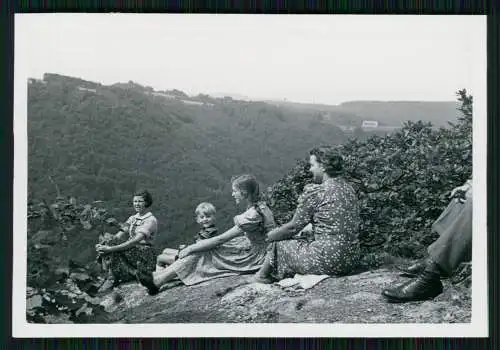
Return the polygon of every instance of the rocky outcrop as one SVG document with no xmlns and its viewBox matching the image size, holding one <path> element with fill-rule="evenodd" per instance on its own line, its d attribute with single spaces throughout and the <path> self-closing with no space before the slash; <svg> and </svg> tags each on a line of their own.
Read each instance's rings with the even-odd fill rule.
<svg viewBox="0 0 500 350">
<path fill-rule="evenodd" d="M 248 276 L 239 276 L 217 279 L 193 286 L 185 286 L 179 283 L 175 283 L 156 296 L 148 296 L 145 289 L 136 283 L 124 284 L 105 296 L 90 298 L 73 312 L 74 317 L 51 317 L 50 323 L 84 322 L 89 323 L 204 323 L 213 322 L 236 323 L 273 323 L 280 322 L 311 323 L 469 323 L 471 316 L 471 289 L 462 285 L 454 285 L 448 280 L 444 280 L 445 292 L 431 301 L 417 302 L 402 304 L 391 304 L 386 302 L 380 293 L 384 287 L 407 280 L 392 269 L 386 268 L 354 275 L 336 278 L 327 278 L 309 290 L 291 289 L 284 289 L 276 284 L 266 285 L 248 282 Z"/>
</svg>

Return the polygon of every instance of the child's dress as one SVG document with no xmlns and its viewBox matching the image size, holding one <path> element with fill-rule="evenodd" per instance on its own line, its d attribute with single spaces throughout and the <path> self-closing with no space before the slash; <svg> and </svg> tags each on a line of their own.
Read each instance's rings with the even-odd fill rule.
<svg viewBox="0 0 500 350">
<path fill-rule="evenodd" d="M 170 267 L 175 271 L 182 282 L 187 285 L 191 285 L 217 278 L 256 272 L 261 266 L 265 259 L 267 243 L 265 241 L 266 233 L 275 226 L 275 224 L 272 212 L 264 202 L 258 202 L 258 206 L 262 215 L 257 211 L 255 207 L 251 207 L 241 214 L 234 217 L 234 223 L 241 228 L 245 235 L 237 237 L 225 243 L 210 250 L 202 252 L 194 253 L 182 259 L 175 261 Z"/>
</svg>

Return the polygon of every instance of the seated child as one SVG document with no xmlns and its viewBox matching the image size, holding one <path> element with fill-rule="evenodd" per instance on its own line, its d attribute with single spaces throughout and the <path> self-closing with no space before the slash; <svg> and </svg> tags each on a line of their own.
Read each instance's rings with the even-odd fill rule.
<svg viewBox="0 0 500 350">
<path fill-rule="evenodd" d="M 218 230 L 215 226 L 215 220 L 216 208 L 210 203 L 204 202 L 199 204 L 195 210 L 196 219 L 197 223 L 201 226 L 201 229 L 195 237 L 195 242 L 216 236 L 218 234 Z"/>
<path fill-rule="evenodd" d="M 198 204 L 195 210 L 196 219 L 197 223 L 201 226 L 201 230 L 198 233 L 194 238 L 195 242 L 216 236 L 218 234 L 218 230 L 215 226 L 215 218 L 216 210 L 213 204 L 205 202 Z M 186 246 L 180 245 L 179 250 L 168 248 L 164 249 L 164 251 L 157 258 L 157 270 L 173 263 L 178 257 L 178 251 Z"/>
</svg>

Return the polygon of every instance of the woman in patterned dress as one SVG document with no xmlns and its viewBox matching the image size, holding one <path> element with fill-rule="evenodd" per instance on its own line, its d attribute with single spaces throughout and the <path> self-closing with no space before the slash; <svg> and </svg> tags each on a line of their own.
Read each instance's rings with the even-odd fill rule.
<svg viewBox="0 0 500 350">
<path fill-rule="evenodd" d="M 246 210 L 241 214 L 234 217 L 234 226 L 220 235 L 202 240 L 183 249 L 179 254 L 179 259 L 162 271 L 151 273 L 138 273 L 138 277 L 141 283 L 147 288 L 150 295 L 157 294 L 162 286 L 173 279 L 178 277 L 185 285 L 192 285 L 216 278 L 257 272 L 265 260 L 267 244 L 266 233 L 275 226 L 273 214 L 266 204 L 260 200 L 259 185 L 255 178 L 251 175 L 242 175 L 232 181 L 232 195 L 236 203 L 245 206 Z"/>
<path fill-rule="evenodd" d="M 280 280 L 286 277 L 292 277 L 296 274 L 313 274 L 344 275 L 349 273 L 357 266 L 360 256 L 360 250 L 358 236 L 360 219 L 357 197 L 353 188 L 343 177 L 343 159 L 333 148 L 321 147 L 310 150 L 310 170 L 315 181 L 321 183 L 307 185 L 298 200 L 298 205 L 291 221 L 267 233 L 268 241 L 272 243 L 265 263 L 254 277 L 255 282 L 270 283 L 274 279 Z M 302 239 L 296 235 L 309 224 L 312 226 L 312 239 Z"/>
<path fill-rule="evenodd" d="M 149 208 L 152 204 L 152 197 L 148 191 L 144 190 L 134 194 L 133 200 L 133 204 L 136 214 L 129 217 L 125 224 L 123 224 L 120 230 L 107 245 L 103 244 L 97 244 L 96 249 L 102 262 L 103 266 L 107 273 L 107 279 L 101 287 L 100 292 L 108 290 L 122 282 L 127 282 L 136 279 L 136 273 L 138 269 L 144 269 L 147 271 L 154 271 L 156 267 L 156 253 L 152 243 L 157 231 L 157 220 L 149 210 Z M 124 243 L 118 244 L 117 243 L 128 233 L 128 239 Z"/>
</svg>

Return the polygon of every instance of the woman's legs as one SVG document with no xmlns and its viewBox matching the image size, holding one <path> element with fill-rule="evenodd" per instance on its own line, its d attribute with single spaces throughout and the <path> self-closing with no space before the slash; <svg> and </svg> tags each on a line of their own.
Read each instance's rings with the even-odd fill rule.
<svg viewBox="0 0 500 350">
<path fill-rule="evenodd" d="M 99 288 L 98 292 L 104 292 L 114 287 L 115 283 L 116 283 L 114 275 L 110 265 L 110 263 L 107 259 L 103 258 L 102 261 L 102 268 L 105 273 L 105 279 Z"/>
<path fill-rule="evenodd" d="M 101 259 L 101 267 L 102 271 L 108 271 L 109 267 L 107 266 L 109 265 L 107 261 L 103 256 Z"/>
</svg>

